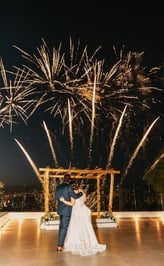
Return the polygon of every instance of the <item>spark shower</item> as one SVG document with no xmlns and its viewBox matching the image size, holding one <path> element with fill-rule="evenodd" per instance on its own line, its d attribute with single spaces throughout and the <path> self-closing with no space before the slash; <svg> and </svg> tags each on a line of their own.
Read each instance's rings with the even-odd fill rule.
<svg viewBox="0 0 164 266">
<path fill-rule="evenodd" d="M 149 151 L 149 146 L 153 144 L 149 142 L 149 135 L 154 146 L 161 146 L 162 112 L 162 86 L 160 82 L 161 66 L 153 67 L 144 66 L 144 52 L 125 51 L 125 46 L 118 53 L 114 46 L 115 63 L 109 63 L 106 58 L 101 58 L 100 53 L 103 47 L 99 47 L 93 52 L 86 46 L 82 48 L 80 41 L 75 44 L 70 37 L 68 49 L 64 49 L 62 42 L 56 47 L 50 49 L 44 40 L 36 50 L 34 54 L 30 54 L 19 47 L 13 46 L 17 50 L 23 61 L 22 66 L 14 66 L 14 70 L 6 70 L 3 60 L 1 59 L 0 111 L 0 127 L 9 126 L 10 131 L 21 118 L 27 126 L 30 122 L 30 118 L 40 112 L 43 116 L 42 123 L 48 140 L 54 163 L 54 167 L 66 167 L 89 168 L 93 169 L 97 167 L 105 169 L 114 168 L 120 169 L 121 173 L 119 182 L 123 183 L 127 177 L 133 178 L 130 170 L 137 167 L 136 160 L 142 155 L 142 161 L 144 161 L 144 169 L 137 174 L 143 176 L 153 163 L 159 151 L 157 147 L 150 159 L 146 157 Z M 66 150 L 68 164 L 64 166 L 61 159 L 56 152 L 55 145 L 51 137 L 53 135 L 62 149 Z M 37 173 L 37 168 L 30 158 L 32 169 Z M 45 123 L 45 117 L 54 122 L 47 125 L 47 120 Z M 29 161 L 29 154 L 22 148 Z M 20 142 L 16 140 L 20 147 Z"/>
</svg>

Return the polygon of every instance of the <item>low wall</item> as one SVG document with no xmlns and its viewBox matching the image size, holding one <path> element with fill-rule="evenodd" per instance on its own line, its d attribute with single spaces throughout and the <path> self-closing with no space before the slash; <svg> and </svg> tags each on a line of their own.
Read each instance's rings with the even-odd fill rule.
<svg viewBox="0 0 164 266">
<path fill-rule="evenodd" d="M 133 211 L 134 212 L 129 211 L 129 212 L 127 211 L 125 212 L 113 212 L 113 215 L 117 218 L 132 218 L 136 217 L 145 218 L 157 218 L 164 217 L 164 211 L 135 211 L 137 212 Z"/>
<path fill-rule="evenodd" d="M 136 211 L 130 212 L 132 211 L 128 211 L 124 212 L 113 212 L 114 217 L 119 218 L 135 218 L 133 217 L 153 218 L 164 217 L 164 211 Z M 7 214 L 10 220 L 11 219 L 40 219 L 46 213 L 42 212 L 9 212 Z M 96 213 L 93 213 L 93 215 L 96 215 Z"/>
<path fill-rule="evenodd" d="M 44 216 L 45 213 L 43 212 L 9 212 L 9 218 L 12 219 L 39 219 L 43 216 Z"/>
</svg>

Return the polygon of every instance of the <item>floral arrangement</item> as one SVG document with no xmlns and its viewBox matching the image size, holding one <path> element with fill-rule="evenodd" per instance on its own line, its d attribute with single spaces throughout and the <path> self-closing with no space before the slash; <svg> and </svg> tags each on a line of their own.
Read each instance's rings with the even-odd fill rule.
<svg viewBox="0 0 164 266">
<path fill-rule="evenodd" d="M 49 214 L 45 214 L 45 215 L 41 217 L 40 224 L 41 226 L 43 223 L 48 224 L 52 221 L 56 220 L 57 218 L 56 219 L 56 214 L 48 213 Z"/>
<path fill-rule="evenodd" d="M 117 222 L 116 218 L 114 217 L 112 213 L 110 213 L 107 211 L 106 211 L 101 214 L 101 218 L 105 218 L 110 219 L 115 222 Z"/>
</svg>

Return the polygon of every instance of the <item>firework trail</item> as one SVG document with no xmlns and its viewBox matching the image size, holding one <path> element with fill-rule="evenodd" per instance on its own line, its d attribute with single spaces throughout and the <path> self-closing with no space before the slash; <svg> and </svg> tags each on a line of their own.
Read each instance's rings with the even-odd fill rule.
<svg viewBox="0 0 164 266">
<path fill-rule="evenodd" d="M 161 117 L 157 117 L 152 123 L 149 127 L 139 143 L 136 148 L 128 164 L 124 174 L 124 177 L 127 175 L 128 171 L 132 164 L 132 163 L 136 156 L 138 152 L 145 140 L 152 128 L 159 119 Z"/>
<path fill-rule="evenodd" d="M 91 162 L 92 156 L 91 158 L 92 148 L 93 138 L 94 134 L 95 118 L 95 103 L 96 87 L 96 74 L 95 77 L 93 89 L 92 105 L 92 112 L 91 127 L 90 139 L 89 144 L 89 162 Z"/>
<path fill-rule="evenodd" d="M 25 155 L 27 159 L 32 167 L 32 168 L 34 171 L 36 175 L 40 181 L 42 184 L 43 182 L 41 178 L 40 175 L 38 168 L 35 164 L 30 156 L 24 148 L 16 138 L 15 140 L 16 142 L 21 149 Z"/>
<path fill-rule="evenodd" d="M 71 147 L 70 146 L 71 149 L 72 154 L 73 152 L 73 138 L 72 123 L 72 117 L 70 104 L 70 100 L 68 98 L 68 112 L 69 126 L 69 135 Z"/>
<path fill-rule="evenodd" d="M 164 156 L 164 154 L 162 154 L 158 157 L 160 158 L 157 158 L 157 159 L 149 169 L 145 174 L 144 177 L 145 179 L 145 176 L 155 168 L 158 163 Z"/>
<path fill-rule="evenodd" d="M 116 139 L 117 141 L 118 136 L 123 120 L 123 119 L 127 106 L 125 106 L 125 107 L 120 118 L 119 123 L 116 130 L 112 143 L 110 150 L 110 152 L 108 158 L 106 169 L 109 169 L 111 167 L 111 163 L 113 156 L 114 152 L 114 148 L 116 144 Z"/>
<path fill-rule="evenodd" d="M 56 154 L 53 147 L 52 140 L 49 133 L 48 129 L 45 122 L 43 120 L 43 124 L 45 132 L 46 132 L 49 144 L 52 154 L 56 169 L 57 167 L 58 169 L 59 164 L 58 163 Z"/>
</svg>

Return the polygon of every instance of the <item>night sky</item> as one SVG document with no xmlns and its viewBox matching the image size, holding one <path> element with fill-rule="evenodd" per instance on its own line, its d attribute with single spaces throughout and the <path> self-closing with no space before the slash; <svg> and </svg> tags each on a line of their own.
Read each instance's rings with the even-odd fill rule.
<svg viewBox="0 0 164 266">
<path fill-rule="evenodd" d="M 67 43 L 70 37 L 75 41 L 79 39 L 93 51 L 101 45 L 105 57 L 110 58 L 113 54 L 112 48 L 114 44 L 119 49 L 124 45 L 130 50 L 145 51 L 147 63 L 153 65 L 161 65 L 164 59 L 163 20 L 163 10 L 162 3 L 157 6 L 144 8 L 138 1 L 134 2 L 129 6 L 116 4 L 110 7 L 110 2 L 104 1 L 92 1 L 82 2 L 76 1 L 74 5 L 71 1 L 65 1 L 66 5 L 63 1 L 41 1 L 31 4 L 26 1 L 4 1 L 6 4 L 0 3 L 0 55 L 6 68 L 11 68 L 20 64 L 21 59 L 20 55 L 13 45 L 17 46 L 27 52 L 32 54 L 44 38 L 48 46 L 58 46 L 59 42 Z M 53 166 L 52 157 L 41 125 L 35 116 L 29 122 L 27 126 L 22 122 L 15 126 L 11 134 L 8 127 L 0 128 L 0 180 L 6 184 L 32 184 L 38 181 L 36 176 L 32 168 L 13 138 L 15 138 L 22 143 L 38 167 Z M 65 160 L 63 153 L 61 156 Z"/>
</svg>

